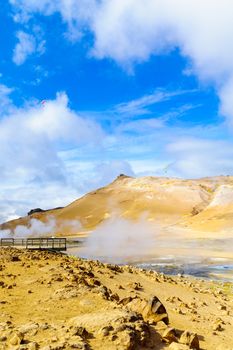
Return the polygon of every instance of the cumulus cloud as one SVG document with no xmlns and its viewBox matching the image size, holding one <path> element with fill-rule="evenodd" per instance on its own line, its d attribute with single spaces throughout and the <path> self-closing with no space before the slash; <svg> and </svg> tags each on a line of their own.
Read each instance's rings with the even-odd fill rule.
<svg viewBox="0 0 233 350">
<path fill-rule="evenodd" d="M 30 209 L 38 207 L 45 209 L 61 206 L 65 206 L 90 191 L 105 185 L 115 179 L 120 173 L 124 173 L 128 175 L 134 175 L 132 168 L 128 162 L 121 160 L 115 160 L 102 162 L 100 159 L 101 153 L 94 159 L 87 161 L 83 161 L 80 157 L 79 147 L 74 151 L 66 151 L 58 152 L 58 156 L 63 165 L 64 180 L 54 181 L 51 176 L 50 181 L 36 179 L 30 182 L 24 177 L 15 177 L 13 170 L 10 178 L 6 178 L 1 184 L 0 213 L 0 223 L 25 215 Z M 26 168 L 24 173 L 27 174 Z M 68 155 L 70 152 L 72 155 Z"/>
<path fill-rule="evenodd" d="M 25 216 L 30 209 L 40 207 L 43 209 L 48 209 L 67 205 L 78 198 L 83 193 L 80 189 L 79 182 L 75 184 L 69 182 L 69 174 L 67 170 L 66 174 L 67 182 L 47 181 L 40 182 L 35 181 L 31 183 L 25 180 L 27 179 L 15 177 L 14 182 L 11 178 L 1 182 L 0 214 L 0 223 L 17 218 L 21 216 Z"/>
<path fill-rule="evenodd" d="M 94 39 L 92 54 L 99 59 L 107 57 L 113 59 L 123 66 L 128 67 L 140 62 L 145 62 L 153 55 L 165 54 L 179 48 L 180 54 L 189 59 L 188 71 L 197 75 L 200 80 L 213 84 L 221 100 L 221 113 L 231 121 L 233 117 L 233 106 L 231 106 L 231 98 L 233 91 L 233 47 L 231 43 L 233 32 L 232 22 L 233 18 L 233 4 L 231 0 L 208 0 L 204 1 L 198 0 L 104 0 L 100 1 L 94 0 L 67 1 L 63 0 L 56 1 L 46 0 L 10 0 L 16 13 L 24 13 L 24 21 L 37 12 L 47 16 L 56 13 L 60 13 L 62 20 L 67 24 L 71 34 L 77 32 L 81 35 L 77 35 L 78 39 L 87 29 L 93 33 Z"/>
<path fill-rule="evenodd" d="M 48 100 L 43 106 L 39 103 L 29 103 L 23 108 L 17 108 L 9 102 L 10 107 L 0 120 L 0 174 L 1 188 L 0 211 L 0 222 L 24 215 L 32 208 L 39 207 L 44 209 L 66 205 L 89 191 L 105 185 L 113 180 L 121 173 L 134 176 L 143 175 L 194 177 L 209 175 L 227 174 L 233 172 L 232 159 L 232 141 L 222 141 L 221 134 L 225 133 L 222 125 L 217 128 L 197 127 L 192 128 L 170 127 L 165 118 L 156 118 L 133 120 L 130 115 L 127 123 L 119 124 L 109 132 L 104 132 L 99 123 L 88 117 L 88 113 L 79 114 L 70 108 L 68 98 L 65 93 L 59 93 L 54 100 Z M 134 103 L 130 102 L 121 105 L 135 109 L 150 108 L 151 99 L 146 99 L 144 95 Z M 178 117 L 182 112 L 185 106 L 181 106 L 176 111 Z M 2 90 L 10 93 L 11 89 Z M 118 107 L 113 108 L 113 115 Z"/>
<path fill-rule="evenodd" d="M 103 135 L 101 128 L 96 123 L 80 117 L 68 107 L 68 99 L 65 93 L 57 94 L 57 99 L 48 102 L 43 106 L 38 104 L 21 109 L 16 109 L 0 120 L 0 147 L 2 151 L 0 155 L 0 163 L 3 168 L 0 177 L 7 176 L 8 179 L 16 175 L 25 178 L 29 181 L 33 181 L 34 179 L 47 180 L 51 179 L 56 180 L 62 179 L 64 167 L 56 152 L 62 146 L 56 147 L 60 142 L 64 147 L 69 144 L 69 147 L 85 145 L 86 142 L 93 144 L 99 143 Z"/>
<path fill-rule="evenodd" d="M 44 209 L 66 205 L 88 191 L 92 190 L 114 180 L 119 173 L 125 173 L 129 175 L 135 175 L 129 163 L 122 158 L 116 160 L 114 155 L 110 157 L 106 152 L 112 147 L 107 140 L 107 136 L 100 125 L 86 115 L 81 117 L 78 113 L 69 108 L 68 96 L 64 93 L 58 93 L 54 100 L 49 100 L 44 104 L 29 101 L 27 105 L 22 108 L 14 107 L 9 97 L 10 108 L 0 117 L 0 178 L 1 184 L 0 215 L 0 223 L 24 215 L 32 208 L 39 207 Z M 5 99 L 12 90 L 3 86 L 2 91 Z M 115 139 L 113 153 L 118 145 Z"/>
</svg>

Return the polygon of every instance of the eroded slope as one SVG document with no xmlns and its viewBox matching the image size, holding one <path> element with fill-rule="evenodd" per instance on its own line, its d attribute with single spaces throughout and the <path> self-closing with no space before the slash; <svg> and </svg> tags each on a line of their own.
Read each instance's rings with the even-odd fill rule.
<svg viewBox="0 0 233 350">
<path fill-rule="evenodd" d="M 38 213 L 3 224 L 0 228 L 13 230 L 17 225 L 29 225 L 31 219 L 34 218 L 47 222 L 48 217 L 54 217 L 57 223 L 56 234 L 69 234 L 69 221 L 76 220 L 80 222 L 83 230 L 91 230 L 110 217 L 114 215 L 118 217 L 123 217 L 135 220 L 142 216 L 148 220 L 158 222 L 163 226 L 174 224 L 181 225 L 197 230 L 223 230 L 233 226 L 233 177 L 222 177 L 206 178 L 194 180 L 187 180 L 151 177 L 134 178 L 125 176 L 120 176 L 112 183 L 107 186 L 87 194 L 64 208 L 43 213 Z M 62 225 L 66 220 L 67 224 L 65 228 Z"/>
</svg>

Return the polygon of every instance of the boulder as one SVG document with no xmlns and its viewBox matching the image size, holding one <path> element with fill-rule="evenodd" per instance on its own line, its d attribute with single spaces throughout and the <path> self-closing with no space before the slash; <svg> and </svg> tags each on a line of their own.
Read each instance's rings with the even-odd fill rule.
<svg viewBox="0 0 233 350">
<path fill-rule="evenodd" d="M 176 336 L 175 329 L 173 328 L 167 327 L 169 328 L 165 329 L 164 334 L 163 332 L 162 338 L 165 342 L 169 343 L 169 344 L 173 342 L 178 342 L 178 340 Z"/>
<path fill-rule="evenodd" d="M 154 296 L 147 302 L 143 300 L 140 306 L 141 310 L 139 309 L 138 311 L 142 313 L 144 319 L 152 321 L 155 323 L 162 321 L 166 324 L 170 323 L 169 322 L 168 315 L 166 310 L 164 306 L 159 299 L 155 296 Z"/>
<path fill-rule="evenodd" d="M 199 340 L 197 334 L 189 332 L 190 331 L 184 331 L 181 336 L 179 342 L 182 344 L 188 345 L 191 348 L 189 349 L 194 349 L 198 350 L 200 349 L 199 344 Z"/>
</svg>

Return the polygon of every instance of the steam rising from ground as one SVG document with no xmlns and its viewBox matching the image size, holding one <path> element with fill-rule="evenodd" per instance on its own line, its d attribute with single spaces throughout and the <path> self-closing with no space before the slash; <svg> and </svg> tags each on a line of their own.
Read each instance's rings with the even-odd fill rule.
<svg viewBox="0 0 233 350">
<path fill-rule="evenodd" d="M 108 219 L 103 223 L 97 227 L 87 239 L 85 243 L 85 247 L 82 252 L 82 257 L 94 259 L 100 259 L 102 260 L 116 263 L 127 262 L 144 257 L 149 254 L 155 243 L 156 231 L 156 227 L 149 223 L 146 219 L 142 218 L 135 222 L 123 218 L 113 217 Z"/>
<path fill-rule="evenodd" d="M 196 232 L 194 236 L 191 231 L 174 225 L 170 225 L 165 227 L 155 221 L 149 222 L 145 216 L 136 222 L 117 217 L 113 217 L 108 219 L 94 230 L 85 242 L 85 245 L 80 254 L 80 249 L 77 253 L 78 256 L 91 259 L 97 259 L 106 262 L 122 264 L 128 263 L 135 264 L 142 268 L 147 268 L 170 274 L 183 273 L 196 276 L 218 278 L 222 275 L 226 280 L 232 280 L 233 265 L 231 260 L 233 239 L 229 234 L 221 237 L 211 238 L 202 234 L 198 237 Z"/>
<path fill-rule="evenodd" d="M 7 238 L 11 237 L 15 238 L 20 237 L 24 238 L 25 237 L 51 236 L 55 236 L 57 232 L 69 234 L 74 234 L 78 232 L 81 228 L 81 223 L 77 220 L 64 220 L 61 222 L 57 222 L 53 216 L 49 216 L 46 222 L 43 222 L 34 218 L 31 218 L 28 225 L 18 225 L 13 231 L 9 230 L 0 230 L 0 238 Z"/>
</svg>

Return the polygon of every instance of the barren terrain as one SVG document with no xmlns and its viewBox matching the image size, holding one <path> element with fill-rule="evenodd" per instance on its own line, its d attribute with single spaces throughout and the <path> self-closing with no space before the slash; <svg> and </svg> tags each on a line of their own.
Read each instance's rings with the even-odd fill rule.
<svg viewBox="0 0 233 350">
<path fill-rule="evenodd" d="M 76 234 L 95 229 L 99 224 L 116 214 L 121 217 L 127 218 L 133 220 L 140 218 L 143 214 L 149 221 L 158 223 L 163 227 L 176 227 L 186 229 L 190 232 L 205 232 L 207 236 L 215 234 L 219 236 L 222 232 L 226 235 L 230 233 L 233 223 L 233 177 L 229 176 L 223 176 L 190 180 L 186 180 L 170 178 L 149 177 L 135 178 L 121 175 L 109 185 L 89 193 L 65 207 L 59 209 L 36 213 L 2 224 L 0 229 L 8 229 L 13 230 L 18 225 L 29 225 L 30 219 L 34 218 L 45 221 L 52 216 L 57 220 L 57 234 L 61 234 L 69 235 L 69 226 L 67 223 L 67 228 L 59 232 L 59 223 L 66 222 L 70 220 L 78 220 L 81 224 L 81 229 L 77 230 Z"/>
<path fill-rule="evenodd" d="M 144 249 L 140 249 L 140 260 L 147 260 L 167 256 L 187 259 L 201 262 L 207 259 L 220 259 L 228 265 L 233 267 L 233 237 L 232 233 L 233 221 L 233 177 L 226 176 L 189 180 L 149 177 L 135 178 L 120 175 L 115 181 L 107 186 L 87 194 L 64 208 L 35 213 L 0 225 L 0 230 L 10 230 L 14 236 L 14 229 L 20 225 L 30 226 L 31 220 L 35 219 L 46 223 L 52 218 L 57 222 L 53 233 L 49 231 L 50 235 L 59 235 L 77 237 L 88 237 L 92 235 L 98 237 L 98 243 L 96 239 L 95 246 L 104 247 L 101 252 L 96 251 L 91 255 L 97 258 L 101 257 L 107 252 L 113 256 L 113 251 L 103 241 L 108 237 L 118 249 L 119 253 L 127 248 L 121 249 L 114 240 L 115 239 L 113 230 L 115 226 L 115 237 L 121 232 L 127 237 L 127 232 L 135 232 L 139 229 L 143 238 L 137 244 L 142 247 L 146 241 L 150 242 Z M 99 230 L 102 226 L 107 233 L 102 242 L 99 238 L 100 236 Z M 135 226 L 119 225 L 119 219 L 127 220 Z M 136 238 L 136 234 L 122 242 L 122 246 L 126 247 L 128 241 Z M 148 223 L 153 234 L 148 236 L 146 230 L 146 223 Z M 137 259 L 136 252 L 131 257 Z M 77 227 L 73 224 L 77 222 Z"/>
<path fill-rule="evenodd" d="M 139 269 L 129 266 L 120 266 L 79 259 L 60 254 L 46 252 L 19 250 L 11 248 L 1 248 L 0 256 L 0 349 L 29 349 L 53 350 L 64 349 L 116 349 L 120 350 L 155 349 L 184 349 L 233 350 L 232 330 L 233 324 L 233 311 L 232 284 L 226 283 L 207 282 L 202 280 L 189 279 L 179 276 L 172 278 L 155 272 Z"/>
</svg>

